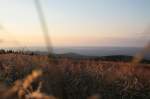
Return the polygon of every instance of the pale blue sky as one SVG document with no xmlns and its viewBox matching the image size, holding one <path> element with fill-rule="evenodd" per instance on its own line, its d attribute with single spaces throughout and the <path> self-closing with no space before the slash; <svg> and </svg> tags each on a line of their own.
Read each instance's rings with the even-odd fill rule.
<svg viewBox="0 0 150 99">
<path fill-rule="evenodd" d="M 148 31 L 146 31 L 150 24 L 150 0 L 41 0 L 41 4 L 42 4 L 47 21 L 49 28 L 53 45 L 58 46 L 143 46 L 147 41 L 150 37 L 148 34 Z M 44 42 L 39 23 L 36 11 L 35 9 L 34 0 L 0 0 L 0 23 L 4 28 L 0 32 L 0 39 L 4 41 L 0 46 L 15 46 L 18 44 L 12 43 L 15 39 L 23 45 L 35 46 L 40 45 L 44 45 Z M 4 29 L 8 31 L 9 33 L 4 33 Z"/>
</svg>

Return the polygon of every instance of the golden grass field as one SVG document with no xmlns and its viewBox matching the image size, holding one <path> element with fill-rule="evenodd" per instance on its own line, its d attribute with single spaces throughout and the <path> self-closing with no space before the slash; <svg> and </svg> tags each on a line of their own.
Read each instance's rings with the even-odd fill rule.
<svg viewBox="0 0 150 99">
<path fill-rule="evenodd" d="M 150 64 L 134 64 L 127 62 L 113 62 L 89 60 L 77 60 L 61 58 L 62 59 L 56 59 L 50 58 L 45 55 L 30 55 L 11 53 L 6 54 L 0 54 L 0 99 L 150 99 Z"/>
</svg>

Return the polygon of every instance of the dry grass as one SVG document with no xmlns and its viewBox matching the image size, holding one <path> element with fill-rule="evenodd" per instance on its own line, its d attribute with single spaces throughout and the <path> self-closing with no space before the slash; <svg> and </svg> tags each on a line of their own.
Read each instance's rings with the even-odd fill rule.
<svg viewBox="0 0 150 99">
<path fill-rule="evenodd" d="M 21 80 L 19 80 L 15 81 L 14 85 L 10 88 L 4 89 L 5 90 L 1 96 L 2 99 L 9 99 L 15 96 L 16 99 L 57 99 L 53 96 L 49 96 L 41 92 L 42 84 L 40 81 L 39 84 L 36 90 L 33 90 L 32 85 L 32 84 L 38 77 L 42 76 L 42 71 L 40 70 L 33 70 L 31 74 L 26 77 L 25 79 Z"/>
<path fill-rule="evenodd" d="M 84 60 L 76 60 L 66 59 L 52 60 L 54 59 L 49 60 L 47 56 L 33 55 L 34 56 L 29 55 L 11 54 L 2 54 L 0 58 L 0 68 L 2 68 L 0 71 L 1 76 L 0 77 L 2 83 L 0 89 L 1 99 L 12 99 L 12 97 L 15 99 L 72 99 L 116 99 L 150 99 L 149 89 L 150 91 L 150 82 L 149 78 L 150 74 L 150 69 L 149 64 L 136 64 L 133 71 L 130 69 L 133 64 L 129 63 L 113 62 L 98 61 Z M 40 70 L 36 70 L 36 68 L 40 68 Z"/>
</svg>

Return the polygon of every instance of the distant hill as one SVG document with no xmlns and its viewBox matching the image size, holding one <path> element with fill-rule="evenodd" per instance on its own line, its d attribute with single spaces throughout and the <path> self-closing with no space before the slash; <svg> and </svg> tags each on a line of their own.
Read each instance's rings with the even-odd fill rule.
<svg viewBox="0 0 150 99">
<path fill-rule="evenodd" d="M 120 55 L 129 56 L 133 56 L 139 52 L 144 48 L 140 47 L 53 47 L 53 53 L 58 54 L 69 54 L 67 53 L 73 54 L 75 53 L 80 55 L 81 57 L 81 55 L 85 57 L 86 56 L 90 57 L 93 56 L 93 57 L 98 56 L 96 57 L 109 56 Z M 28 49 L 20 48 L 4 48 L 8 50 L 8 49 L 21 50 L 25 51 L 29 51 L 42 55 L 47 55 L 48 53 L 47 54 L 47 49 L 44 47 L 29 47 Z M 143 58 L 150 60 L 150 53 L 147 53 L 143 56 L 146 56 Z M 65 56 L 67 55 L 63 55 L 61 56 Z M 68 55 L 71 56 L 73 55 Z M 74 55 L 77 56 L 79 55 Z"/>
<path fill-rule="evenodd" d="M 86 56 L 74 53 L 66 53 L 62 54 L 55 54 L 56 57 L 64 58 L 68 58 L 79 59 L 88 58 L 88 56 Z"/>
<path fill-rule="evenodd" d="M 54 58 L 67 58 L 79 60 L 83 60 L 88 59 L 98 61 L 106 61 L 121 62 L 131 62 L 133 58 L 133 56 L 127 55 L 116 55 L 118 54 L 114 55 L 102 56 L 97 56 L 83 55 L 71 52 L 67 53 L 59 54 L 54 53 L 50 55 Z M 49 54 L 48 52 L 38 51 L 20 51 L 6 50 L 7 51 L 3 50 L 0 50 L 0 54 L 4 54 L 13 53 L 17 54 L 32 55 L 49 55 Z M 140 62 L 142 63 L 146 63 L 150 64 L 150 60 L 148 57 L 147 59 L 145 58 Z"/>
<path fill-rule="evenodd" d="M 122 62 L 131 62 L 133 58 L 133 56 L 119 55 L 114 55 L 110 56 L 105 56 L 94 58 L 94 60 L 100 60 L 105 61 L 109 61 Z M 145 63 L 150 63 L 150 60 L 146 59 L 144 59 L 140 62 Z"/>
<path fill-rule="evenodd" d="M 106 61 L 121 62 L 131 62 L 133 58 L 133 56 L 121 55 L 116 55 L 104 56 L 98 57 L 100 56 L 87 56 L 74 53 L 66 53 L 64 54 L 55 54 L 55 57 L 60 58 L 65 58 L 80 59 L 89 59 L 99 61 L 97 60 Z M 143 63 L 150 63 L 150 60 L 146 59 L 144 59 L 140 62 Z"/>
<path fill-rule="evenodd" d="M 141 47 L 54 47 L 53 50 L 53 52 L 59 54 L 68 53 L 72 52 L 70 53 L 76 53 L 81 55 L 90 56 L 99 56 L 99 57 L 103 56 L 118 55 L 123 55 L 132 56 L 139 52 L 144 48 Z M 32 46 L 31 51 L 40 51 L 45 52 L 46 50 L 47 49 L 43 50 L 45 49 L 41 47 L 33 48 Z M 150 59 L 150 53 L 146 53 L 145 58 Z"/>
</svg>

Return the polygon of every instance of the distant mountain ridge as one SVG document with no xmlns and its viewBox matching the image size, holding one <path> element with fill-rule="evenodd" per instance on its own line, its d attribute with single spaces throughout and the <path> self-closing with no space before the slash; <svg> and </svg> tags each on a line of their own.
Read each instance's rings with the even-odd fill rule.
<svg viewBox="0 0 150 99">
<path fill-rule="evenodd" d="M 60 54 L 74 53 L 85 56 L 99 56 L 97 57 L 106 56 L 118 55 L 133 56 L 139 52 L 144 48 L 142 47 L 53 47 L 53 53 Z M 29 47 L 28 49 L 24 49 L 22 50 L 28 51 L 32 51 L 37 52 L 43 54 L 47 54 L 46 51 L 47 51 L 45 47 Z M 147 53 L 143 56 L 145 56 L 145 59 L 149 59 L 150 61 L 150 53 Z M 23 48 L 17 48 L 21 50 Z"/>
<path fill-rule="evenodd" d="M 144 48 L 140 47 L 54 47 L 53 50 L 53 54 L 54 52 L 53 56 L 61 58 L 65 58 L 82 59 L 91 59 L 98 60 L 115 61 L 131 61 L 134 55 L 139 52 Z M 44 47 L 32 47 L 29 49 L 24 51 L 31 53 L 29 52 L 33 52 L 35 54 L 42 55 L 46 55 L 50 54 L 45 50 L 44 51 Z M 142 62 L 149 62 L 150 58 L 150 53 L 146 53 Z M 18 49 L 20 48 L 16 49 L 16 50 L 20 50 Z"/>
<path fill-rule="evenodd" d="M 1 49 L 0 52 L 0 54 L 16 54 L 23 55 L 27 55 L 34 56 L 32 55 L 37 56 L 35 55 L 39 56 L 37 55 L 42 56 L 48 56 L 55 59 L 60 59 L 58 58 L 66 59 L 64 58 L 79 60 L 90 60 L 99 61 L 103 61 L 118 62 L 132 62 L 132 61 L 134 57 L 135 56 L 123 55 L 114 55 L 98 56 L 82 55 L 80 54 L 71 52 L 67 53 L 59 54 L 46 52 L 40 51 L 21 51 L 9 50 L 5 50 Z M 150 59 L 148 58 L 143 58 L 141 61 L 141 63 L 146 63 L 150 64 Z"/>
<path fill-rule="evenodd" d="M 55 54 L 53 55 L 57 58 L 65 58 L 80 59 L 87 59 L 99 61 L 99 60 L 103 61 L 107 61 L 120 62 L 131 62 L 133 58 L 133 56 L 123 55 L 117 55 L 103 56 L 87 56 L 74 53 L 66 53 L 62 54 Z M 148 59 L 144 59 L 140 62 L 143 63 L 150 63 L 150 60 Z"/>
</svg>

